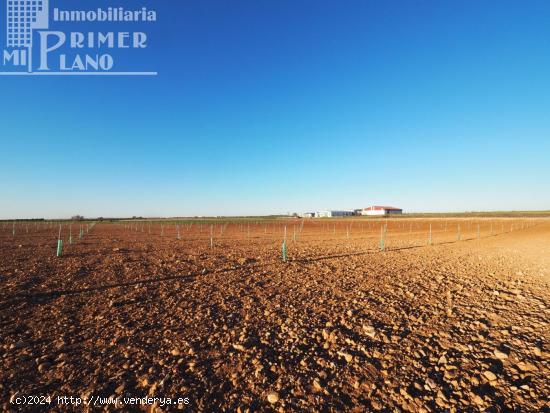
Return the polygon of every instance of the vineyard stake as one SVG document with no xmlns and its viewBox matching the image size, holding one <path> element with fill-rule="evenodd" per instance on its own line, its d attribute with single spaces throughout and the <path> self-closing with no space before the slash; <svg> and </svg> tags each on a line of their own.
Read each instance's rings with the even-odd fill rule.
<svg viewBox="0 0 550 413">
<path fill-rule="evenodd" d="M 286 243 L 287 233 L 287 228 L 285 224 L 284 231 L 284 237 L 282 247 L 282 258 L 283 262 L 287 263 L 287 247 Z"/>
</svg>

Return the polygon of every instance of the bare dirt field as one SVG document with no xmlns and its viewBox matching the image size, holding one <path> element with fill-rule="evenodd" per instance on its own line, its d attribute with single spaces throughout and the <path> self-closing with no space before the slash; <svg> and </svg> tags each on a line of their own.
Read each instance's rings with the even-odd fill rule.
<svg viewBox="0 0 550 413">
<path fill-rule="evenodd" d="M 550 411 L 550 348 L 548 343 L 550 314 L 550 220 L 542 218 L 405 218 L 399 219 L 155 222 L 97 223 L 79 239 L 80 223 L 72 223 L 72 244 L 67 223 L 62 227 L 63 256 L 55 257 L 59 226 L 51 223 L 0 224 L 0 401 L 3 411 L 276 411 L 285 412 L 300 411 L 523 412 Z M 140 406 L 122 398 L 147 396 L 172 399 Z M 57 396 L 78 397 L 89 405 L 61 404 Z M 281 250 L 286 227 L 287 261 L 283 263 Z"/>
</svg>

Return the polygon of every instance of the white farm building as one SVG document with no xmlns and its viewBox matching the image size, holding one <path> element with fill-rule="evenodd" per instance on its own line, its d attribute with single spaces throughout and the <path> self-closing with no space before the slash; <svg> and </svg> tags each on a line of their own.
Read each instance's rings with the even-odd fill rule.
<svg viewBox="0 0 550 413">
<path fill-rule="evenodd" d="M 371 207 L 364 208 L 362 209 L 361 214 L 361 215 L 372 216 L 382 216 L 391 215 L 402 214 L 402 209 L 386 206 L 369 206 Z"/>
<path fill-rule="evenodd" d="M 355 215 L 353 211 L 339 210 L 328 210 L 326 211 L 320 211 L 315 213 L 315 217 L 319 218 L 323 218 L 328 217 L 328 218 L 333 217 L 342 217 Z"/>
</svg>

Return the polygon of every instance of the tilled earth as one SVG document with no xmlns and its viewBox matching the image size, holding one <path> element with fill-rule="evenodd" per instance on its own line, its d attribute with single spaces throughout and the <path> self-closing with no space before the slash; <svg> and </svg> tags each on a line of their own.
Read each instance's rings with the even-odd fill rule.
<svg viewBox="0 0 550 413">
<path fill-rule="evenodd" d="M 550 411 L 549 323 L 550 319 L 549 266 L 550 222 L 543 220 L 533 227 L 488 237 L 433 245 L 403 246 L 377 251 L 377 239 L 347 239 L 327 235 L 288 242 L 289 263 L 281 262 L 279 242 L 248 234 L 246 239 L 217 241 L 212 249 L 206 240 L 154 236 L 111 224 L 98 224 L 83 239 L 69 246 L 62 257 L 55 258 L 55 236 L 34 234 L 0 238 L 0 358 L 0 401 L 3 411 L 76 411 L 93 410 L 146 411 L 410 411 L 415 412 L 458 411 Z M 97 406 L 23 405 L 10 404 L 13 395 L 85 396 L 188 397 L 189 404 L 162 406 Z"/>
</svg>

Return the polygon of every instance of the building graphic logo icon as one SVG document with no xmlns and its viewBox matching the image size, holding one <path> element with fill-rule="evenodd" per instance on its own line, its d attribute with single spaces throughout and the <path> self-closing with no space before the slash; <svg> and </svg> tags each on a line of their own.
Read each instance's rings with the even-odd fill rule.
<svg viewBox="0 0 550 413">
<path fill-rule="evenodd" d="M 29 71 L 32 70 L 33 29 L 48 29 L 49 17 L 48 8 L 49 0 L 7 0 L 7 34 L 7 47 L 16 49 L 13 52 L 16 59 L 15 64 L 24 65 L 28 65 Z"/>
<path fill-rule="evenodd" d="M 86 10 L 60 9 L 54 6 L 50 11 L 50 3 L 57 0 L 0 0 L 5 5 L 6 20 L 0 22 L 5 25 L 5 41 L 0 43 L 4 47 L 0 52 L 0 76 L 13 75 L 157 75 L 157 72 L 128 70 L 122 58 L 127 56 L 128 48 L 137 53 L 144 53 L 148 47 L 148 33 L 143 31 L 143 26 L 157 21 L 156 11 L 143 7 L 133 10 L 127 10 L 122 7 L 98 7 Z M 111 30 L 115 27 L 120 30 L 104 31 L 106 26 Z M 126 70 L 115 70 L 123 66 Z M 61 22 L 63 30 L 57 27 Z M 116 57 L 121 57 L 120 63 Z"/>
</svg>

